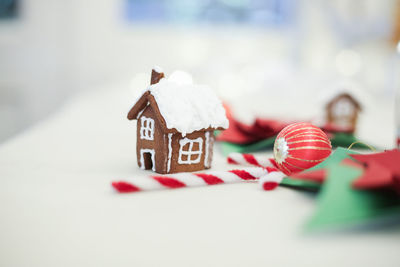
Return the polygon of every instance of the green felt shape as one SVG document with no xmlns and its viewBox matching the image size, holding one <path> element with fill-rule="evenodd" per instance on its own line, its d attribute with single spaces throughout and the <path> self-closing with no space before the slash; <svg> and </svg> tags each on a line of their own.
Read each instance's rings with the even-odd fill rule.
<svg viewBox="0 0 400 267">
<path fill-rule="evenodd" d="M 276 136 L 249 144 L 237 144 L 226 142 L 219 142 L 223 155 L 226 156 L 233 152 L 242 153 L 248 153 L 271 149 L 273 148 Z M 343 133 L 336 133 L 330 140 L 333 147 L 342 147 L 347 148 L 353 143 L 358 141 L 353 134 Z M 364 144 L 360 143 L 355 143 L 351 148 L 358 149 L 369 149 L 369 147 Z M 220 134 L 216 130 L 216 135 Z"/>
<path fill-rule="evenodd" d="M 323 184 L 317 199 L 318 203 L 317 210 L 305 227 L 308 230 L 314 230 L 343 225 L 349 226 L 357 224 L 386 219 L 395 215 L 400 215 L 400 198 L 390 192 L 374 191 L 354 190 L 351 185 L 353 180 L 357 178 L 362 174 L 362 170 L 349 166 L 341 164 L 333 164 L 326 167 L 329 168 L 327 180 Z M 339 155 L 336 159 L 335 160 L 339 159 Z"/>
<path fill-rule="evenodd" d="M 304 172 L 322 169 L 326 169 L 328 177 L 322 185 L 308 181 L 287 177 L 283 179 L 282 184 L 287 186 L 309 191 L 316 191 L 320 188 L 317 198 L 317 210 L 306 225 L 306 230 L 314 231 L 331 227 L 358 225 L 362 223 L 381 221 L 392 218 L 395 216 L 400 218 L 400 198 L 393 193 L 389 192 L 378 191 L 356 190 L 352 188 L 352 182 L 362 174 L 362 170 L 354 167 L 342 164 L 342 161 L 347 158 L 351 158 L 349 154 L 356 154 L 356 152 L 342 148 L 337 148 L 325 161 Z"/>
<path fill-rule="evenodd" d="M 352 158 L 348 155 L 353 154 L 359 154 L 356 152 L 345 148 L 340 147 L 336 148 L 328 158 L 319 164 L 308 170 L 315 170 L 325 168 L 329 169 L 330 167 L 334 167 L 340 163 L 346 158 Z"/>
<path fill-rule="evenodd" d="M 224 156 L 228 156 L 229 154 L 234 152 L 243 153 L 249 153 L 273 148 L 274 143 L 275 141 L 275 137 L 270 137 L 272 138 L 265 139 L 261 141 L 255 143 L 244 145 L 235 144 L 227 142 L 220 142 L 220 146 L 223 154 Z"/>
<path fill-rule="evenodd" d="M 289 177 L 285 177 L 280 184 L 281 186 L 285 186 L 297 189 L 316 192 L 320 190 L 321 184 L 311 181 L 299 179 L 293 179 Z"/>
<path fill-rule="evenodd" d="M 233 152 L 244 153 L 248 153 L 271 149 L 273 148 L 276 136 L 266 139 L 253 143 L 244 145 L 242 144 L 237 144 L 226 142 L 219 142 L 223 155 L 226 156 Z M 331 140 L 332 147 L 342 147 L 347 148 L 352 144 L 358 141 L 353 134 L 341 133 L 336 133 Z M 352 148 L 359 149 L 368 149 L 369 147 L 361 143 L 355 143 Z"/>
<path fill-rule="evenodd" d="M 335 133 L 333 137 L 333 138 L 330 139 L 332 147 L 343 147 L 347 148 L 348 147 L 355 142 L 359 141 L 353 134 L 343 133 Z M 357 149 L 369 149 L 369 147 L 364 144 L 360 143 L 356 143 L 351 147 Z"/>
</svg>

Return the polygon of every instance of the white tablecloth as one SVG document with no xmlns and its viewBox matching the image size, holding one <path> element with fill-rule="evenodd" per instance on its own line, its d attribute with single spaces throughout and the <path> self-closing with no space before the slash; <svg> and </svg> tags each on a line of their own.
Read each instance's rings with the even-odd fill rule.
<svg viewBox="0 0 400 267">
<path fill-rule="evenodd" d="M 302 226 L 317 207 L 315 198 L 307 193 L 284 188 L 269 192 L 260 191 L 256 183 L 249 183 L 121 195 L 114 192 L 110 185 L 113 180 L 147 174 L 137 168 L 135 152 L 135 124 L 125 118 L 133 99 L 124 90 L 109 90 L 86 93 L 72 100 L 56 114 L 0 146 L 0 266 L 8 266 L 184 266 L 396 266 L 400 266 L 400 229 L 391 227 L 385 229 L 363 230 L 328 233 L 310 235 L 302 232 Z M 214 169 L 228 168 L 217 148 L 215 152 Z"/>
</svg>

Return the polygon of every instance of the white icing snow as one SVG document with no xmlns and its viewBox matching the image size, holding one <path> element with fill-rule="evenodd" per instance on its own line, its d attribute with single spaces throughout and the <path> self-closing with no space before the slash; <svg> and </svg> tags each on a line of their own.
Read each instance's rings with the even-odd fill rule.
<svg viewBox="0 0 400 267">
<path fill-rule="evenodd" d="M 220 127 L 227 128 L 229 124 L 225 114 L 225 109 L 223 108 L 222 103 L 213 91 L 209 87 L 202 85 L 193 85 L 191 76 L 184 72 L 180 71 L 172 73 L 169 79 L 165 78 L 161 79 L 159 83 L 151 85 L 148 89 L 155 99 L 168 129 L 177 129 L 184 136 L 195 131 L 211 127 L 216 128 Z"/>
<path fill-rule="evenodd" d="M 160 67 L 156 65 L 156 66 L 153 67 L 153 71 L 154 70 L 158 73 L 162 73 L 163 71 L 164 70 Z"/>
<path fill-rule="evenodd" d="M 170 82 L 174 82 L 181 85 L 189 85 L 193 84 L 193 80 L 191 75 L 186 72 L 177 70 L 179 71 L 175 71 L 168 77 L 168 81 Z"/>
</svg>

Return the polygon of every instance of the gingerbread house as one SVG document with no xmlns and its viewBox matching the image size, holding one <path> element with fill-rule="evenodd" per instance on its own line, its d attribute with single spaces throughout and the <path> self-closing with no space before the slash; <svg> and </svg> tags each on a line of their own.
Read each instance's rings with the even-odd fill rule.
<svg viewBox="0 0 400 267">
<path fill-rule="evenodd" d="M 326 121 L 329 126 L 334 129 L 337 129 L 338 131 L 349 132 L 351 133 L 355 131 L 358 117 L 361 107 L 360 103 L 353 97 L 348 93 L 340 93 L 328 102 L 326 106 Z"/>
<path fill-rule="evenodd" d="M 194 171 L 210 168 L 213 154 L 214 131 L 226 129 L 229 125 L 221 102 L 213 91 L 206 86 L 193 85 L 190 75 L 180 72 L 175 72 L 167 79 L 159 68 L 152 69 L 151 84 L 136 102 L 127 115 L 129 120 L 137 120 L 137 156 L 139 168 L 150 169 L 160 174 Z"/>
</svg>

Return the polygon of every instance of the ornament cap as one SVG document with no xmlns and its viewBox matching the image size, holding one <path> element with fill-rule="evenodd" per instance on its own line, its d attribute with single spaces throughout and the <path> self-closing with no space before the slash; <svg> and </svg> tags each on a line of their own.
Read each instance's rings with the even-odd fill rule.
<svg viewBox="0 0 400 267">
<path fill-rule="evenodd" d="M 276 139 L 274 147 L 274 156 L 275 160 L 278 164 L 282 164 L 285 160 L 287 157 L 289 152 L 289 148 L 285 138 L 281 137 Z"/>
</svg>

